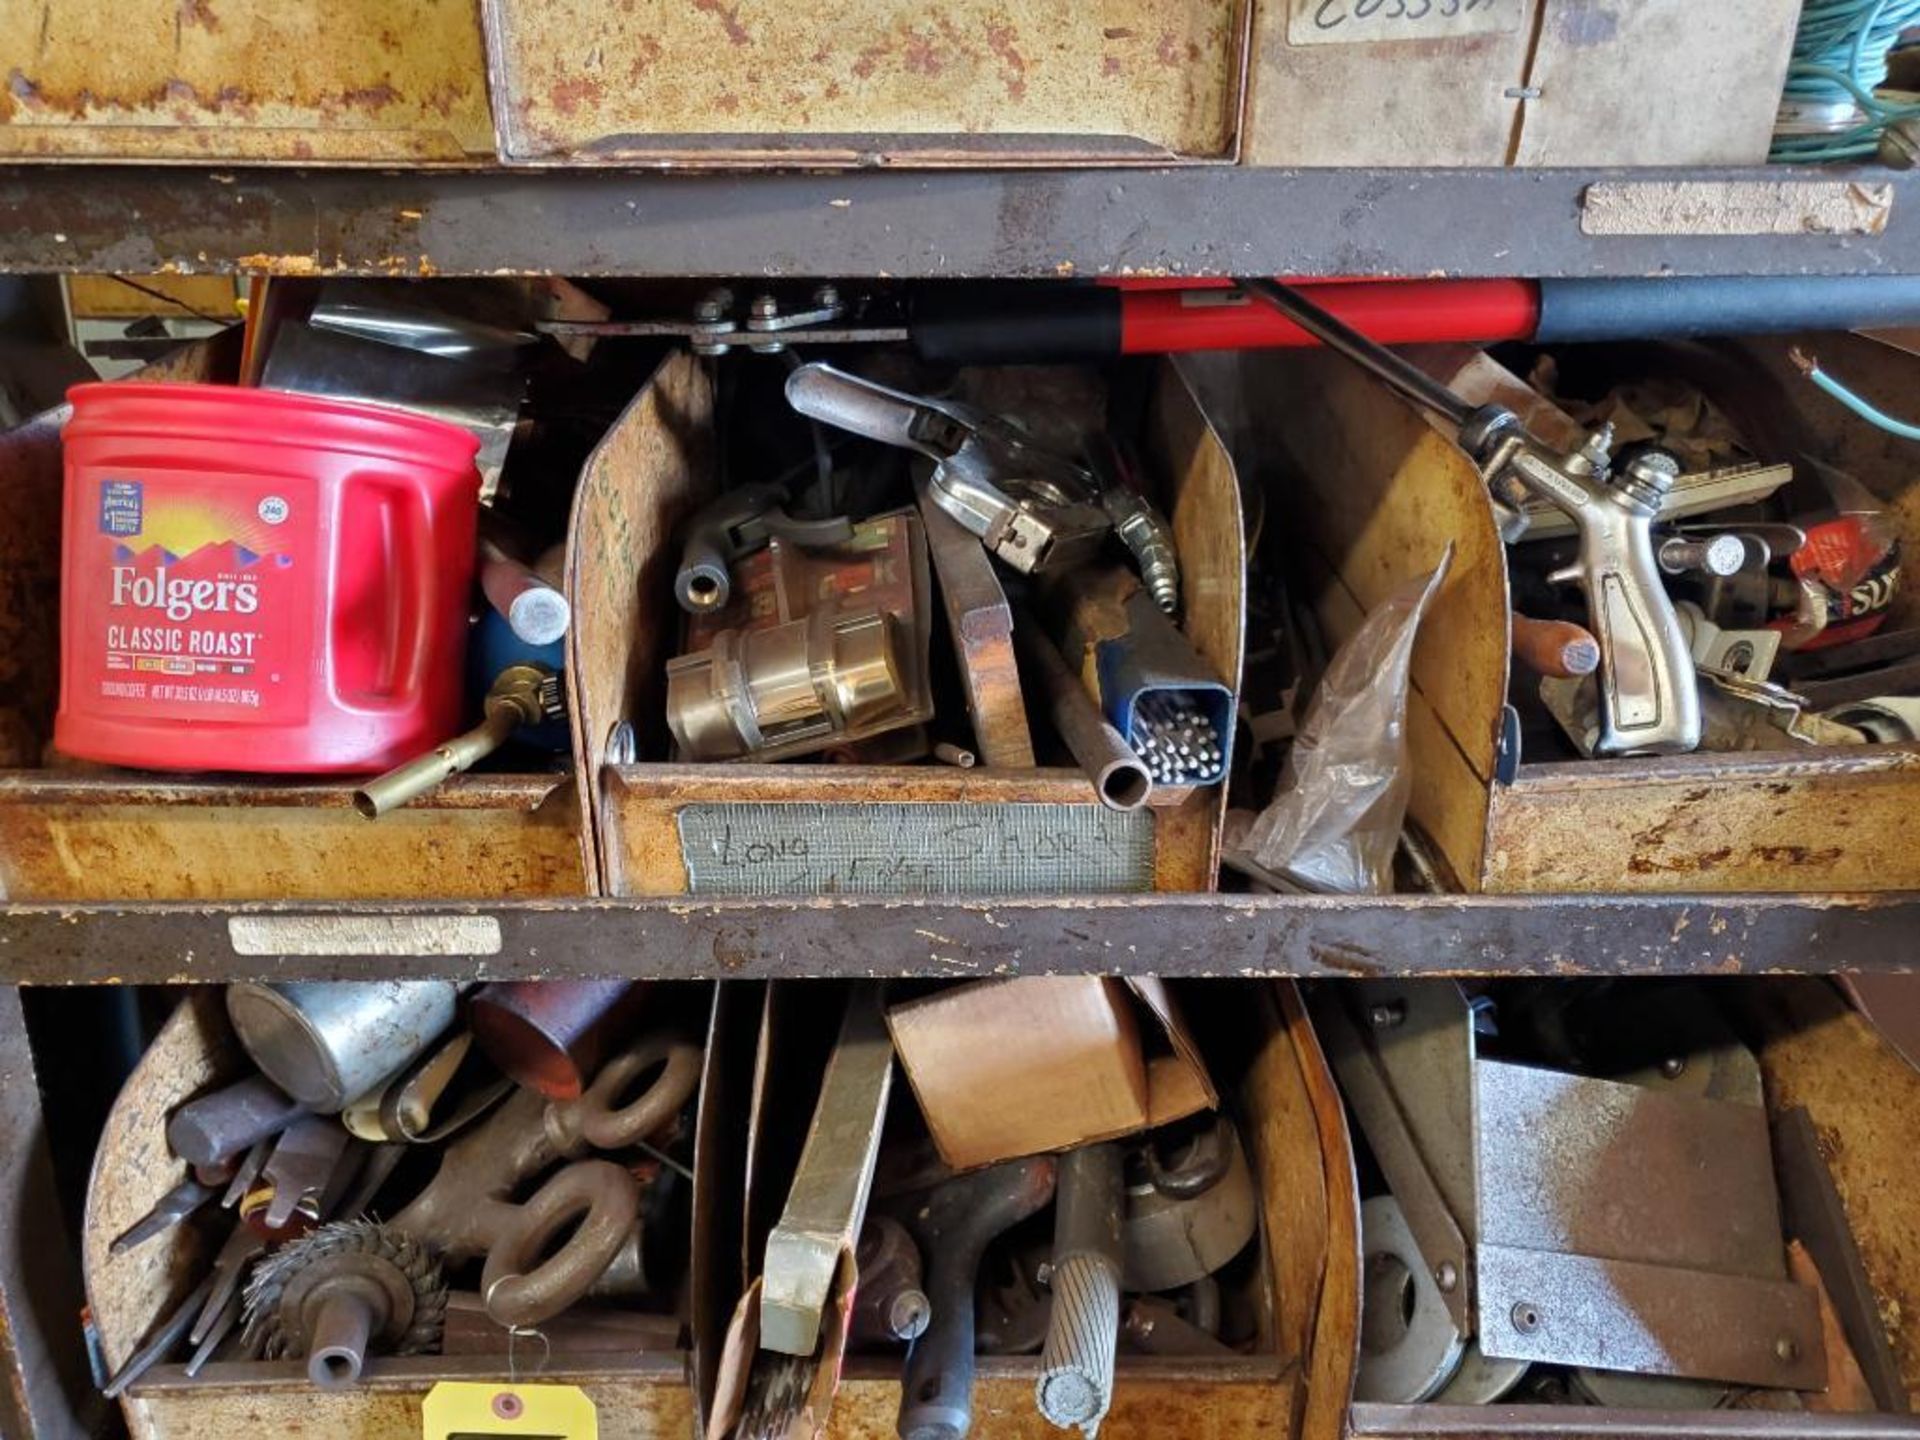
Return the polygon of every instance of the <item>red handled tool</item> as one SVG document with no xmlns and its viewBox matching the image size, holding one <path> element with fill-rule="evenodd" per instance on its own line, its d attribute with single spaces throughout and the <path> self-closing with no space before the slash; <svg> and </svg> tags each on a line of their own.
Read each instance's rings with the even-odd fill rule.
<svg viewBox="0 0 1920 1440">
<path fill-rule="evenodd" d="M 545 322 L 539 328 L 550 334 L 691 339 L 700 353 L 907 342 L 928 361 L 951 364 L 1098 363 L 1128 355 L 1304 346 L 1319 343 L 1292 321 L 1227 280 L 1131 279 L 1095 282 L 1004 281 L 927 284 L 913 291 L 903 320 L 853 319 L 835 290 L 833 307 L 780 314 L 774 296 L 760 297 L 753 317 Z M 1556 343 L 1877 328 L 1920 324 L 1920 275 L 1692 277 L 1657 279 L 1501 279 L 1317 280 L 1292 287 L 1327 313 L 1366 338 L 1385 345 L 1516 340 Z"/>
</svg>

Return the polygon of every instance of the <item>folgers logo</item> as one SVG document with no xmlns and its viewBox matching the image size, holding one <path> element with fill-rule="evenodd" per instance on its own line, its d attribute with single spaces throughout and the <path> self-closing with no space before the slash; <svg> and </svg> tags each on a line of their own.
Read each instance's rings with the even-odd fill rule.
<svg viewBox="0 0 1920 1440">
<path fill-rule="evenodd" d="M 141 574 L 132 565 L 112 568 L 112 606 L 164 611 L 168 619 L 181 623 L 205 612 L 252 614 L 259 608 L 258 584 L 255 580 L 195 579 L 161 573 Z"/>
<path fill-rule="evenodd" d="M 157 546 L 137 556 L 122 552 L 108 571 L 111 607 L 161 612 L 170 621 L 185 622 L 200 616 L 218 614 L 251 615 L 259 611 L 261 599 L 259 578 L 239 573 L 260 563 L 262 557 L 232 544 L 206 546 L 179 560 Z M 284 568 L 291 557 L 275 556 L 273 563 Z"/>
</svg>

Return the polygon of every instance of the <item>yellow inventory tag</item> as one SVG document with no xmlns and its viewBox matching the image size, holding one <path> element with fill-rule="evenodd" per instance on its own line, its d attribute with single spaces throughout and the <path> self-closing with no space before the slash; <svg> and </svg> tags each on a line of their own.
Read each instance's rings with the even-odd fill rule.
<svg viewBox="0 0 1920 1440">
<path fill-rule="evenodd" d="M 524 1440 L 598 1440 L 597 1415 L 591 1399 L 576 1386 L 445 1381 L 437 1383 L 424 1399 L 422 1411 L 422 1440 L 489 1440 L 493 1437 L 520 1437 Z"/>
</svg>

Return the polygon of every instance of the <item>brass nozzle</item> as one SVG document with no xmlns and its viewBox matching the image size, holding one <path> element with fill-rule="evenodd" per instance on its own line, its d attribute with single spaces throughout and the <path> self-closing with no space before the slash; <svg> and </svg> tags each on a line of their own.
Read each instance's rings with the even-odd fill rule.
<svg viewBox="0 0 1920 1440">
<path fill-rule="evenodd" d="M 554 710 L 553 674 L 542 666 L 518 664 L 503 669 L 491 686 L 484 704 L 484 717 L 478 726 L 372 779 L 352 794 L 354 808 L 364 817 L 372 820 L 428 793 L 501 747 L 523 725 L 538 723 Z"/>
</svg>

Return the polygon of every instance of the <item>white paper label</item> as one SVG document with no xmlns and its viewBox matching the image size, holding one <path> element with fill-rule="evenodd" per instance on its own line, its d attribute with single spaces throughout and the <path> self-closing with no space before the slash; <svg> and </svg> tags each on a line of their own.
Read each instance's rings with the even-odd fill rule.
<svg viewBox="0 0 1920 1440">
<path fill-rule="evenodd" d="M 502 937 L 499 921 L 493 916 L 465 915 L 270 914 L 229 916 L 229 939 L 235 954 L 244 957 L 312 956 L 325 957 L 362 956 L 404 957 L 485 956 L 501 953 Z"/>
<path fill-rule="evenodd" d="M 1722 235 L 1804 237 L 1831 235 L 1880 235 L 1886 231 L 1894 198 L 1894 186 L 1853 180 L 1803 182 L 1761 181 L 1684 181 L 1598 182 L 1586 188 L 1582 203 L 1582 232 L 1590 236 Z"/>
<path fill-rule="evenodd" d="M 1358 43 L 1421 40 L 1479 34 L 1512 33 L 1520 29 L 1527 0 L 1290 0 L 1288 39 L 1294 45 Z"/>
</svg>

